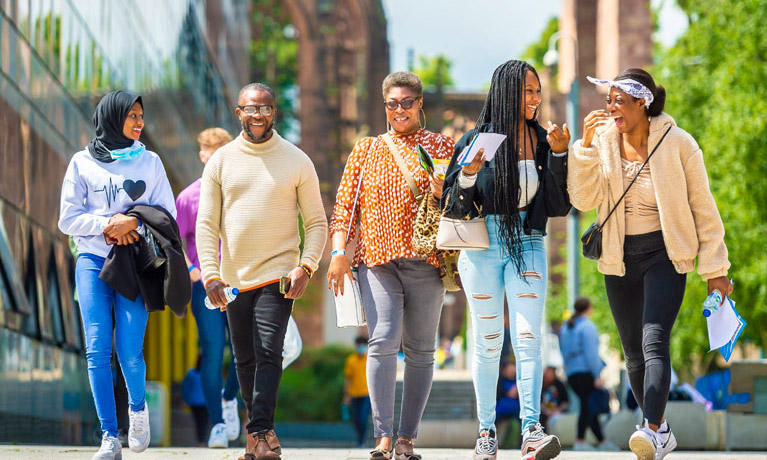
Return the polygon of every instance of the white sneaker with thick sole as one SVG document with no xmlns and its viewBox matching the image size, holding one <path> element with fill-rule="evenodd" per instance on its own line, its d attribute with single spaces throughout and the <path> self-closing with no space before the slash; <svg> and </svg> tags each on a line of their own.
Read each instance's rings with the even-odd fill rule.
<svg viewBox="0 0 767 460">
<path fill-rule="evenodd" d="M 106 433 L 104 433 L 100 449 L 96 452 L 92 458 L 92 460 L 121 460 L 122 456 L 121 451 L 122 447 L 120 442 L 117 437 L 110 436 Z"/>
<path fill-rule="evenodd" d="M 561 451 L 561 447 L 559 439 L 555 436 L 546 434 L 542 425 L 538 424 L 531 426 L 523 432 L 522 451 L 522 460 L 548 460 L 557 457 Z"/>
<path fill-rule="evenodd" d="M 144 408 L 138 412 L 129 411 L 130 425 L 128 435 L 128 439 L 130 450 L 137 453 L 143 452 L 149 446 L 150 440 L 150 425 L 147 405 L 145 404 Z"/>
<path fill-rule="evenodd" d="M 650 427 L 646 418 L 642 426 L 636 426 L 637 430 L 632 435 L 629 441 L 629 449 L 637 456 L 637 460 L 661 460 L 669 453 L 677 447 L 677 442 L 666 421 L 664 421 L 658 432 L 653 431 Z"/>
<path fill-rule="evenodd" d="M 657 442 L 655 432 L 650 429 L 646 424 L 642 426 L 636 426 L 637 430 L 631 435 L 629 442 L 629 449 L 637 456 L 637 460 L 655 460 L 656 446 Z"/>
<path fill-rule="evenodd" d="M 473 455 L 473 460 L 496 460 L 497 456 L 498 442 L 494 430 L 489 430 L 483 429 L 480 433 L 478 437 Z"/>
<path fill-rule="evenodd" d="M 229 441 L 235 440 L 239 438 L 241 433 L 241 426 L 239 417 L 237 400 L 235 399 L 230 401 L 222 400 L 222 415 L 226 428 L 226 434 Z"/>
<path fill-rule="evenodd" d="M 229 442 L 226 431 L 226 425 L 223 423 L 219 423 L 214 425 L 210 433 L 209 439 L 207 444 L 209 448 L 228 448 L 228 444 Z"/>
<path fill-rule="evenodd" d="M 661 460 L 669 453 L 674 450 L 677 446 L 677 442 L 674 435 L 671 431 L 667 421 L 664 421 L 660 427 L 658 431 L 658 435 L 662 441 L 662 445 L 658 452 L 656 452 L 656 460 Z"/>
</svg>

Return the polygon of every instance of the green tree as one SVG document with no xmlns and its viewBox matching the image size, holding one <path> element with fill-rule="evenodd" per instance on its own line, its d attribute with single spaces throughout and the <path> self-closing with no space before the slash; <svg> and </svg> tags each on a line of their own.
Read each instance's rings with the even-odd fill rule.
<svg viewBox="0 0 767 460">
<path fill-rule="evenodd" d="M 421 79 L 423 83 L 424 89 L 430 91 L 441 92 L 454 86 L 454 82 L 450 72 L 452 64 L 450 60 L 444 55 L 441 54 L 434 57 L 430 57 L 422 55 L 419 56 L 417 65 L 413 70 Z"/>
<path fill-rule="evenodd" d="M 703 152 L 712 191 L 724 223 L 731 267 L 729 276 L 735 280 L 734 296 L 739 312 L 748 324 L 738 344 L 751 343 L 764 350 L 767 342 L 767 281 L 767 252 L 765 248 L 767 229 L 767 87 L 767 30 L 763 25 L 767 20 L 767 11 L 762 0 L 686 0 L 678 2 L 690 19 L 690 26 L 674 46 L 661 52 L 651 73 L 667 90 L 666 110 L 678 124 L 695 138 Z M 696 272 L 688 273 L 686 295 L 671 338 L 672 358 L 675 368 L 684 377 L 695 371 L 706 371 L 720 353 L 708 353 L 708 340 L 701 305 L 706 295 L 706 285 Z M 596 272 L 596 263 L 583 259 L 581 263 L 582 293 L 594 298 L 598 314 L 594 319 L 601 331 L 610 331 L 613 346 L 619 343 L 606 303 L 602 276 Z M 593 219 L 593 212 L 583 219 L 583 230 Z"/>
<path fill-rule="evenodd" d="M 767 19 L 767 10 L 763 0 L 686 0 L 680 4 L 691 20 L 689 28 L 676 45 L 662 54 L 653 72 L 657 80 L 667 88 L 667 112 L 674 117 L 679 126 L 691 133 L 703 151 L 711 187 L 725 225 L 726 241 L 732 266 L 729 276 L 736 281 L 734 294 L 739 310 L 749 324 L 741 337 L 741 344 L 750 341 L 763 350 L 767 344 L 767 287 L 767 253 L 765 249 L 767 230 L 767 162 L 767 65 L 767 30 L 763 25 Z M 689 276 L 687 295 L 672 340 L 678 362 L 683 362 L 686 356 L 699 355 L 705 367 L 716 354 L 706 355 L 707 337 L 700 306 L 705 294 L 705 284 L 696 276 Z"/>
<path fill-rule="evenodd" d="M 296 122 L 297 69 L 298 43 L 296 29 L 291 25 L 289 15 L 280 1 L 276 0 L 253 0 L 253 39 L 250 44 L 251 72 L 251 81 L 266 83 L 276 91 L 276 104 L 278 108 L 276 124 L 277 130 L 282 133 L 291 132 L 292 128 Z"/>
<path fill-rule="evenodd" d="M 537 71 L 541 71 L 545 67 L 543 63 L 543 57 L 548 50 L 550 37 L 559 30 L 559 26 L 558 17 L 552 17 L 545 27 L 538 41 L 530 44 L 522 54 L 520 59 L 525 61 L 532 65 Z M 558 68 L 555 64 L 552 69 L 552 84 L 556 84 L 556 77 L 558 73 Z"/>
</svg>

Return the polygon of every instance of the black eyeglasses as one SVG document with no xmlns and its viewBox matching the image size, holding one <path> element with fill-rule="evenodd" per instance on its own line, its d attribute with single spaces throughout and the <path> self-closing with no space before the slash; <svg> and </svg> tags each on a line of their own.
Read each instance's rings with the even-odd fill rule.
<svg viewBox="0 0 767 460">
<path fill-rule="evenodd" d="M 263 105 L 259 106 L 255 105 L 247 105 L 243 106 L 238 106 L 239 109 L 243 111 L 246 115 L 250 116 L 254 116 L 258 113 L 266 117 L 271 116 L 274 110 L 273 106 L 267 105 Z"/>
<path fill-rule="evenodd" d="M 385 107 L 390 110 L 396 110 L 399 105 L 405 110 L 412 108 L 416 100 L 421 99 L 418 97 L 414 99 L 407 99 L 399 101 L 395 100 L 390 100 L 384 102 Z"/>
</svg>

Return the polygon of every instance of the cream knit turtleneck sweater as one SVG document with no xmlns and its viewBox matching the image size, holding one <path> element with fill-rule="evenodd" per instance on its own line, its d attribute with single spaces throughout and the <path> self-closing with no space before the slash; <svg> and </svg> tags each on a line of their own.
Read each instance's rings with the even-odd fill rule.
<svg viewBox="0 0 767 460">
<path fill-rule="evenodd" d="M 327 223 L 320 193 L 318 178 L 312 162 L 306 154 L 274 131 L 272 137 L 264 143 L 256 144 L 244 139 L 242 133 L 229 143 L 218 149 L 208 162 L 203 172 L 196 230 L 197 246 L 204 284 L 218 278 L 242 290 L 253 289 L 277 280 L 302 263 L 316 271 L 327 237 Z M 299 251 L 300 240 L 298 218 L 299 210 L 302 216 L 305 233 L 303 253 Z M 219 238 L 221 260 L 219 265 Z"/>
</svg>

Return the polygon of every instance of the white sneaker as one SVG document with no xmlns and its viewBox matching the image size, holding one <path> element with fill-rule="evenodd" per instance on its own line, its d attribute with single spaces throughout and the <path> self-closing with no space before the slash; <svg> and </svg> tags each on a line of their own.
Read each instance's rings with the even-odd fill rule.
<svg viewBox="0 0 767 460">
<path fill-rule="evenodd" d="M 495 460 L 497 457 L 498 442 L 494 430 L 487 430 L 483 429 L 480 433 L 478 437 L 473 455 L 473 460 Z"/>
<path fill-rule="evenodd" d="M 229 441 L 227 437 L 226 426 L 224 423 L 215 424 L 211 430 L 208 442 L 208 448 L 228 448 L 228 443 Z"/>
<path fill-rule="evenodd" d="M 559 440 L 556 436 L 546 434 L 543 427 L 538 423 L 523 432 L 522 451 L 522 460 L 547 460 L 555 458 L 561 451 L 561 446 Z"/>
<path fill-rule="evenodd" d="M 138 453 L 143 452 L 148 446 L 150 442 L 150 427 L 148 411 L 148 406 L 145 404 L 144 408 L 138 412 L 129 411 L 130 425 L 128 435 L 129 446 L 131 451 Z"/>
<path fill-rule="evenodd" d="M 104 433 L 102 439 L 101 448 L 93 455 L 92 460 L 122 460 L 121 450 L 122 448 L 120 441 L 117 437 L 110 436 L 106 433 Z"/>
<path fill-rule="evenodd" d="M 629 446 L 632 452 L 637 456 L 637 460 L 662 460 L 665 456 L 676 448 L 677 444 L 676 440 L 668 425 L 665 421 L 661 426 L 658 432 L 653 431 L 650 427 L 646 418 L 642 427 L 636 426 L 637 430 L 632 435 L 629 441 Z"/>
<path fill-rule="evenodd" d="M 656 460 L 661 460 L 669 453 L 674 450 L 677 446 L 677 442 L 674 435 L 671 431 L 667 421 L 664 421 L 662 425 L 659 427 L 658 434 L 662 442 L 661 448 L 656 453 Z"/>
<path fill-rule="evenodd" d="M 230 401 L 222 400 L 222 417 L 226 426 L 226 435 L 228 440 L 231 441 L 238 439 L 241 432 L 241 427 L 236 398 Z"/>
</svg>

